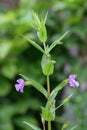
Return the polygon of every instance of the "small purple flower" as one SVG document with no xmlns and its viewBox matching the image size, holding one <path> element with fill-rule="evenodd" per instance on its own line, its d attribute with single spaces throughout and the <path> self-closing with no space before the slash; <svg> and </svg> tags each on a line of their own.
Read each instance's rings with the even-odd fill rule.
<svg viewBox="0 0 87 130">
<path fill-rule="evenodd" d="M 77 75 L 71 74 L 69 77 L 69 83 L 70 87 L 78 87 L 79 86 L 79 82 L 75 80 L 76 76 Z"/>
<path fill-rule="evenodd" d="M 24 92 L 23 88 L 24 89 L 25 84 L 24 80 L 20 78 L 21 79 L 17 79 L 16 83 L 17 81 L 17 84 L 15 84 L 16 91 L 23 92 Z"/>
</svg>

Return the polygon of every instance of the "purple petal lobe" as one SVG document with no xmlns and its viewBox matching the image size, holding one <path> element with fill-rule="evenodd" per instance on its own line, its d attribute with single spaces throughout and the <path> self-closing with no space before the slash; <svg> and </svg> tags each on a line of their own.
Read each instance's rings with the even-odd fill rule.
<svg viewBox="0 0 87 130">
<path fill-rule="evenodd" d="M 76 88 L 77 87 L 79 86 L 79 82 L 77 81 L 75 81 Z"/>
<path fill-rule="evenodd" d="M 25 84 L 24 80 L 20 78 L 20 79 L 17 80 L 17 84 L 15 84 L 15 87 L 16 91 L 23 92 L 25 91 L 23 90 L 25 85 Z"/>
<path fill-rule="evenodd" d="M 20 79 L 17 80 L 17 83 L 24 84 L 24 80 L 20 78 Z"/>
<path fill-rule="evenodd" d="M 72 74 L 68 77 L 71 79 L 75 79 L 76 77 L 76 75 Z"/>
<path fill-rule="evenodd" d="M 77 75 L 73 75 L 73 74 L 69 76 L 69 83 L 70 87 L 78 87 L 79 86 L 79 82 L 75 80 L 76 76 Z"/>
<path fill-rule="evenodd" d="M 19 91 L 20 89 L 20 84 L 15 84 L 16 91 Z"/>
</svg>

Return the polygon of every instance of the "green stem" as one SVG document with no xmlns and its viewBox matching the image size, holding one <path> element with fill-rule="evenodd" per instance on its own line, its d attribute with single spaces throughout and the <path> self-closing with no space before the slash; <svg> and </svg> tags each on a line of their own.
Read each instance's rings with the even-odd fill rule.
<svg viewBox="0 0 87 130">
<path fill-rule="evenodd" d="M 46 47 L 45 42 L 43 43 L 44 49 L 46 52 Z"/>
<path fill-rule="evenodd" d="M 48 99 L 50 96 L 50 84 L 49 75 L 47 75 L 47 87 L 48 95 Z"/>
<path fill-rule="evenodd" d="M 47 87 L 48 95 L 48 99 L 49 101 L 50 95 L 50 79 L 48 74 L 47 76 Z M 51 121 L 48 121 L 48 130 L 51 130 Z M 46 51 L 46 47 L 45 43 L 43 43 L 44 47 L 45 52 Z M 50 103 L 48 101 L 48 109 L 50 110 Z M 47 58 L 47 63 L 48 61 L 48 56 L 46 56 Z"/>
<path fill-rule="evenodd" d="M 48 130 L 51 130 L 51 121 L 48 121 Z"/>
<path fill-rule="evenodd" d="M 50 97 L 50 82 L 49 75 L 47 75 L 47 86 L 48 96 L 48 100 Z M 51 130 L 51 121 L 48 121 L 48 130 Z M 48 101 L 48 109 L 50 109 L 50 103 Z"/>
</svg>

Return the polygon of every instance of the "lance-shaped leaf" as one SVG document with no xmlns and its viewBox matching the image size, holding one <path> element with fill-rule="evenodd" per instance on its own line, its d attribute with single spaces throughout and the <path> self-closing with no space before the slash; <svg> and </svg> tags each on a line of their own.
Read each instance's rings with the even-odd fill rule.
<svg viewBox="0 0 87 130">
<path fill-rule="evenodd" d="M 53 113 L 47 108 L 41 107 L 42 111 L 42 116 L 45 121 L 53 121 L 55 118 L 54 113 Z"/>
<path fill-rule="evenodd" d="M 73 130 L 79 126 L 76 125 L 69 130 Z"/>
<path fill-rule="evenodd" d="M 61 130 L 64 130 L 69 126 L 70 122 L 68 121 L 64 123 Z"/>
<path fill-rule="evenodd" d="M 44 43 L 45 41 L 46 43 L 47 37 L 47 32 L 45 24 L 47 16 L 47 13 L 44 19 L 42 18 L 40 19 L 37 14 L 33 11 L 32 10 L 32 15 L 34 20 L 33 21 L 35 22 L 31 22 L 34 24 L 32 24 L 33 26 L 37 31 L 37 35 L 40 41 Z"/>
<path fill-rule="evenodd" d="M 49 12 L 47 12 L 44 19 L 44 24 L 45 24 L 47 19 L 48 13 Z"/>
<path fill-rule="evenodd" d="M 69 101 L 73 94 L 70 95 L 64 99 L 60 105 L 53 110 L 53 112 L 59 108 L 67 102 Z"/>
<path fill-rule="evenodd" d="M 40 20 L 38 16 L 38 14 L 36 14 L 32 9 L 32 14 L 34 22 L 34 25 L 38 28 L 40 25 Z"/>
<path fill-rule="evenodd" d="M 32 124 L 25 121 L 22 122 L 27 125 L 33 129 L 34 130 L 42 130 L 40 128 Z"/>
<path fill-rule="evenodd" d="M 44 54 L 45 54 L 45 51 L 34 41 L 23 35 L 22 35 L 28 42 L 29 40 L 30 45 L 31 44 L 40 51 Z"/>
<path fill-rule="evenodd" d="M 48 54 L 56 45 L 61 44 L 62 44 L 61 41 L 65 36 L 68 32 L 68 30 L 65 34 L 53 42 L 50 46 L 47 51 L 48 51 Z"/>
<path fill-rule="evenodd" d="M 30 82 L 31 82 L 32 86 L 34 87 L 40 92 L 47 98 L 47 91 L 46 90 L 41 84 L 34 80 L 24 75 L 20 74 L 24 79 Z"/>
<path fill-rule="evenodd" d="M 70 79 L 67 79 L 62 82 L 55 88 L 54 89 L 51 93 L 49 101 L 50 99 L 50 101 L 54 100 L 58 93 L 62 88 L 68 84 L 69 80 Z"/>
<path fill-rule="evenodd" d="M 47 32 L 43 19 L 41 19 L 39 30 L 37 33 L 39 39 L 42 43 L 46 42 L 47 38 Z"/>
</svg>

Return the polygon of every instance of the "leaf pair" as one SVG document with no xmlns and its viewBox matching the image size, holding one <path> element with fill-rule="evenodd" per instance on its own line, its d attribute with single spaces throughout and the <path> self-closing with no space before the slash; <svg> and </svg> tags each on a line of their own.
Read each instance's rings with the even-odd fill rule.
<svg viewBox="0 0 87 130">
<path fill-rule="evenodd" d="M 55 61 L 51 60 L 51 58 L 45 55 L 43 55 L 41 62 L 42 71 L 44 75 L 49 75 L 53 74 L 54 70 L 54 65 Z"/>
<path fill-rule="evenodd" d="M 37 35 L 39 39 L 42 43 L 46 42 L 47 38 L 47 31 L 45 25 L 45 24 L 47 17 L 47 13 L 44 19 L 42 18 L 40 19 L 37 14 L 33 11 L 32 10 L 33 21 L 33 25 L 32 23 L 33 27 L 37 30 Z"/>
<path fill-rule="evenodd" d="M 34 87 L 40 92 L 47 98 L 48 98 L 47 90 L 39 83 L 36 81 L 22 74 L 20 74 L 24 79 L 30 82 L 31 82 L 31 83 L 33 86 Z M 58 85 L 54 88 L 50 95 L 49 101 L 53 101 L 57 95 L 60 90 L 65 86 L 68 84 L 69 80 L 70 79 L 67 79 L 63 81 Z"/>
</svg>

